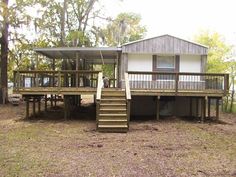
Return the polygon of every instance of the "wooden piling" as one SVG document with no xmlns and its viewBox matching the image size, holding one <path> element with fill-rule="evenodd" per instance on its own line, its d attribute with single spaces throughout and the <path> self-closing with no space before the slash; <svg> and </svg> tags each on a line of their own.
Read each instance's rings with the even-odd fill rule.
<svg viewBox="0 0 236 177">
<path fill-rule="evenodd" d="M 157 101 L 156 114 L 156 119 L 159 120 L 160 118 L 160 96 L 157 96 Z"/>
<path fill-rule="evenodd" d="M 29 117 L 29 98 L 28 97 L 24 98 L 26 99 L 26 114 L 25 118 L 28 119 Z"/>
<path fill-rule="evenodd" d="M 206 103 L 205 105 L 206 101 L 206 100 L 203 96 L 203 98 L 201 98 L 201 123 L 204 123 L 205 117 L 206 110 L 205 112 L 206 105 L 205 107 Z"/>
<path fill-rule="evenodd" d="M 212 99 L 208 98 L 208 118 L 210 118 L 211 114 L 211 109 L 210 111 L 211 107 L 210 109 L 211 104 L 211 100 Z"/>
<path fill-rule="evenodd" d="M 45 95 L 45 111 L 47 111 L 47 95 Z"/>
<path fill-rule="evenodd" d="M 41 98 L 39 96 L 38 101 L 38 115 L 41 111 Z"/>
<path fill-rule="evenodd" d="M 191 118 L 193 114 L 192 113 L 192 97 L 190 97 L 190 111 L 189 109 L 190 112 L 189 113 Z"/>
<path fill-rule="evenodd" d="M 34 96 L 33 99 L 33 117 L 36 117 L 36 111 L 35 106 L 36 108 L 35 102 L 36 100 Z"/>
<path fill-rule="evenodd" d="M 57 105 L 57 95 L 54 95 L 54 107 L 58 106 Z"/>
<path fill-rule="evenodd" d="M 219 120 L 219 98 L 217 98 L 216 101 L 216 119 Z"/>
<path fill-rule="evenodd" d="M 199 115 L 199 100 L 200 99 L 196 98 L 196 116 L 198 119 Z"/>
<path fill-rule="evenodd" d="M 51 109 L 53 106 L 53 95 L 51 94 L 50 100 L 51 104 Z"/>
</svg>

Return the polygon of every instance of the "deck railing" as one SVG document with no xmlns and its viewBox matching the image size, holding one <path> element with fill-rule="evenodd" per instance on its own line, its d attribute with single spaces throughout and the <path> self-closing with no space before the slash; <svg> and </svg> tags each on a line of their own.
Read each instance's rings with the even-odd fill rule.
<svg viewBox="0 0 236 177">
<path fill-rule="evenodd" d="M 129 128 L 130 115 L 130 111 L 131 107 L 130 109 L 131 101 L 131 97 L 130 86 L 128 73 L 125 73 L 124 78 L 125 76 L 125 88 L 126 102 L 127 117 L 128 122 L 128 126 Z"/>
<path fill-rule="evenodd" d="M 226 94 L 228 91 L 228 85 L 229 75 L 227 74 L 223 74 L 201 73 L 176 73 L 156 72 L 128 72 L 130 84 L 130 88 L 133 89 L 141 89 L 150 90 L 148 89 L 156 90 L 173 91 L 177 93 L 177 92 L 184 91 L 199 91 L 220 92 Z"/>
<path fill-rule="evenodd" d="M 73 88 L 80 87 L 90 87 L 95 88 L 97 87 L 97 83 L 98 75 L 99 71 L 79 71 L 71 70 L 51 71 L 37 71 L 33 70 L 35 71 L 14 71 L 14 87 L 19 89 L 20 88 L 44 87 L 75 87 Z"/>
</svg>

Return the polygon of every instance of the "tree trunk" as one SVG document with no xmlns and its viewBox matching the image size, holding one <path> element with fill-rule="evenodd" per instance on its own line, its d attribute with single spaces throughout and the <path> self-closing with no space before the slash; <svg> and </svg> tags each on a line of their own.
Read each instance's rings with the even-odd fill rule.
<svg viewBox="0 0 236 177">
<path fill-rule="evenodd" d="M 67 8 L 67 0 L 64 0 L 63 6 L 61 10 L 62 10 L 61 13 L 61 47 L 64 47 L 65 45 L 65 19 Z"/>
<path fill-rule="evenodd" d="M 0 62 L 1 73 L 0 71 L 1 75 L 0 94 L 0 102 L 1 104 L 5 104 L 8 100 L 8 89 L 7 84 L 8 86 L 7 68 L 8 52 L 8 30 L 9 26 L 8 19 L 8 0 L 2 0 L 3 6 L 4 4 L 3 12 L 4 16 L 3 17 L 3 27 L 1 33 L 2 33 L 1 44 L 1 64 Z"/>
</svg>

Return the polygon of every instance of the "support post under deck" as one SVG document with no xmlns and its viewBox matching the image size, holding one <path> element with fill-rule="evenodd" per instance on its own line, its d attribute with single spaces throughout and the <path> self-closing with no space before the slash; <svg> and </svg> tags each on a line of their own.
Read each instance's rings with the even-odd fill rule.
<svg viewBox="0 0 236 177">
<path fill-rule="evenodd" d="M 47 111 L 47 95 L 45 95 L 45 111 Z"/>
<path fill-rule="evenodd" d="M 38 101 L 38 113 L 42 112 L 41 111 L 41 98 L 39 96 Z"/>
<path fill-rule="evenodd" d="M 210 111 L 211 107 L 210 109 L 211 104 L 211 100 L 212 99 L 208 98 L 208 118 L 210 118 L 211 114 L 211 109 Z"/>
<path fill-rule="evenodd" d="M 216 101 L 216 119 L 219 120 L 219 98 L 217 98 Z"/>
<path fill-rule="evenodd" d="M 36 107 L 35 102 L 36 100 L 34 96 L 33 98 L 33 117 L 37 116 L 36 115 Z"/>
<path fill-rule="evenodd" d="M 203 97 L 201 100 L 201 123 L 204 123 L 205 115 L 206 110 L 205 112 L 206 105 L 205 102 L 206 104 L 206 99 Z"/>
<path fill-rule="evenodd" d="M 160 118 L 160 96 L 157 96 L 157 104 L 156 115 L 156 119 L 159 120 Z"/>
<path fill-rule="evenodd" d="M 192 97 L 190 97 L 190 109 L 189 112 L 190 110 L 189 114 L 191 118 L 193 114 L 192 113 Z"/>
<path fill-rule="evenodd" d="M 29 117 L 29 99 L 30 98 L 26 97 L 26 114 L 25 118 L 28 119 Z"/>
</svg>

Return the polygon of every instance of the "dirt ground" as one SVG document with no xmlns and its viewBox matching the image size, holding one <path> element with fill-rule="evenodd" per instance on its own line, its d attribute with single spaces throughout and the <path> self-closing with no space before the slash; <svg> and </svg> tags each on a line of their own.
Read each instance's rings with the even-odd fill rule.
<svg viewBox="0 0 236 177">
<path fill-rule="evenodd" d="M 99 176 L 103 177 L 118 176 L 129 176 L 133 177 L 152 176 L 212 176 L 216 177 L 221 176 L 236 176 L 236 115 L 230 114 L 221 114 L 221 123 L 210 121 L 202 124 L 195 120 L 183 119 L 175 117 L 164 118 L 159 121 L 149 120 L 131 121 L 129 133 L 100 133 L 95 131 L 95 110 L 93 106 L 86 105 L 74 114 L 72 119 L 65 121 L 61 109 L 56 110 L 43 113 L 38 117 L 30 120 L 24 120 L 25 105 L 23 103 L 19 106 L 11 106 L 13 105 L 0 106 L 0 176 Z"/>
</svg>

